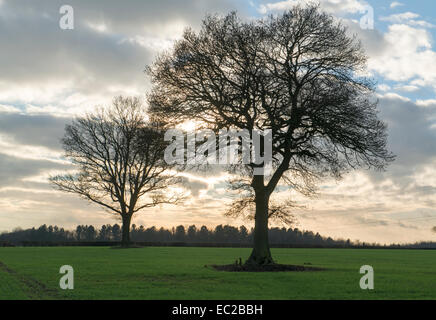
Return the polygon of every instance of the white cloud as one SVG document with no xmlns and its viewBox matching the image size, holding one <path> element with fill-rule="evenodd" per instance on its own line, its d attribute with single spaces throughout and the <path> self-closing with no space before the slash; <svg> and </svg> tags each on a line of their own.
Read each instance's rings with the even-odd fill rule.
<svg viewBox="0 0 436 320">
<path fill-rule="evenodd" d="M 433 86 L 436 90 L 436 56 L 436 52 L 432 50 L 432 35 L 427 30 L 415 28 L 404 24 L 395 24 L 388 27 L 388 32 L 383 35 L 383 50 L 377 55 L 370 56 L 368 63 L 369 69 L 377 72 L 383 77 L 389 80 L 398 81 L 413 81 L 409 84 L 416 86 L 421 85 Z"/>
<path fill-rule="evenodd" d="M 301 2 L 297 0 L 284 0 L 286 1 L 281 1 L 273 3 L 262 4 L 258 9 L 259 13 L 265 14 L 272 11 L 280 11 L 289 9 Z"/>
<path fill-rule="evenodd" d="M 378 89 L 382 91 L 387 91 L 391 89 L 392 88 L 388 85 L 384 84 L 380 84 L 379 86 L 378 84 Z"/>
<path fill-rule="evenodd" d="M 366 1 L 358 0 L 321 0 L 319 2 L 322 8 L 327 11 L 331 13 L 353 13 L 364 12 L 367 4 Z M 265 14 L 271 12 L 281 11 L 286 10 L 291 8 L 297 4 L 306 4 L 311 2 L 301 0 L 283 0 L 285 1 L 272 2 L 260 5 L 258 10 L 261 14 Z M 312 1 L 312 3 L 317 3 L 316 1 Z"/>
<path fill-rule="evenodd" d="M 14 141 L 13 137 L 2 134 L 0 136 L 0 153 L 8 156 L 22 159 L 33 160 L 42 160 L 49 161 L 61 164 L 67 164 L 70 163 L 62 158 L 62 153 L 48 148 L 44 146 L 25 145 L 19 144 L 15 141 Z"/>
<path fill-rule="evenodd" d="M 408 102 L 412 101 L 408 98 L 400 95 L 396 93 L 390 92 L 383 94 L 379 94 L 378 96 L 379 98 L 392 99 L 401 100 L 403 102 Z"/>
<path fill-rule="evenodd" d="M 410 85 L 402 85 L 404 86 L 400 86 L 396 87 L 396 89 L 406 92 L 412 92 L 420 90 L 418 86 Z"/>
<path fill-rule="evenodd" d="M 385 17 L 380 17 L 380 20 L 383 21 L 388 21 L 394 23 L 401 23 L 408 20 L 414 19 L 419 17 L 419 14 L 418 14 L 411 12 L 403 12 L 405 13 L 395 14 Z"/>
<path fill-rule="evenodd" d="M 417 26 L 425 28 L 436 28 L 436 25 L 430 23 L 422 20 L 411 20 L 407 23 L 413 26 Z"/>
<path fill-rule="evenodd" d="M 102 23 L 95 23 L 89 22 L 88 25 L 91 29 L 95 30 L 95 31 L 104 33 L 104 32 L 108 31 L 108 28 L 106 24 Z"/>
<path fill-rule="evenodd" d="M 20 109 L 17 108 L 13 106 L 0 104 L 0 113 L 17 113 L 21 112 Z"/>
<path fill-rule="evenodd" d="M 436 99 L 428 99 L 426 100 L 418 99 L 416 102 L 417 105 L 423 107 L 428 107 L 433 106 L 431 107 L 436 107 Z"/>
<path fill-rule="evenodd" d="M 387 21 L 393 23 L 405 23 L 412 26 L 416 26 L 426 28 L 435 28 L 436 26 L 430 23 L 423 20 L 415 20 L 415 19 L 420 17 L 420 15 L 412 12 L 405 12 L 403 13 L 390 15 L 390 16 L 380 18 L 381 21 Z"/>
<path fill-rule="evenodd" d="M 391 9 L 401 6 L 405 6 L 403 5 L 405 4 L 395 1 L 391 3 L 390 6 Z"/>
</svg>

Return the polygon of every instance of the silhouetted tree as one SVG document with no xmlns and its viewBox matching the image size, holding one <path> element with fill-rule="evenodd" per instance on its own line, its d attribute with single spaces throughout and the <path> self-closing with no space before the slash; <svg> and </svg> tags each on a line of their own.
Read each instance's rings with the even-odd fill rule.
<svg viewBox="0 0 436 320">
<path fill-rule="evenodd" d="M 366 58 L 360 43 L 354 38 L 347 35 L 347 30 L 331 16 L 321 12 L 317 6 L 301 7 L 297 6 L 284 14 L 259 20 L 241 21 L 234 12 L 225 17 L 209 16 L 204 20 L 202 28 L 198 33 L 188 28 L 171 52 L 160 55 L 146 71 L 151 77 L 154 88 L 149 96 L 151 111 L 175 124 L 195 119 L 199 128 L 207 128 L 217 132 L 221 129 L 245 129 L 251 132 L 255 130 L 271 130 L 273 169 L 269 175 L 254 174 L 254 169 L 263 169 L 266 164 L 251 163 L 238 169 L 232 167 L 232 172 L 240 175 L 240 179 L 232 181 L 232 188 L 239 190 L 243 196 L 229 212 L 230 216 L 251 213 L 255 220 L 253 251 L 246 263 L 260 265 L 273 263 L 269 247 L 268 224 L 272 212 L 276 212 L 279 219 L 289 219 L 291 202 L 285 207 L 279 203 L 270 202 L 270 198 L 280 181 L 307 195 L 313 194 L 317 180 L 328 173 L 337 178 L 349 169 L 361 167 L 382 169 L 394 158 L 386 149 L 387 140 L 385 124 L 377 118 L 377 102 L 373 97 L 373 83 L 357 74 L 365 67 Z"/>
<path fill-rule="evenodd" d="M 177 203 L 180 199 L 179 195 L 168 196 L 170 193 L 166 189 L 177 182 L 174 176 L 167 173 L 170 166 L 163 160 L 163 153 L 166 146 L 159 122 L 147 122 L 145 111 L 138 98 L 130 98 L 116 97 L 110 108 L 100 109 L 95 113 L 74 120 L 71 124 L 66 126 L 65 135 L 62 141 L 67 157 L 78 169 L 80 173 L 60 175 L 49 179 L 59 190 L 77 194 L 83 198 L 99 205 L 121 217 L 122 223 L 122 245 L 127 246 L 130 241 L 129 233 L 132 216 L 142 209 L 151 207 L 164 203 Z"/>
<path fill-rule="evenodd" d="M 89 226 L 87 226 L 85 234 L 86 234 L 86 239 L 87 241 L 91 241 L 95 240 L 96 236 L 96 232 L 95 228 L 91 225 Z"/>
<path fill-rule="evenodd" d="M 158 237 L 159 241 L 170 241 L 171 239 L 171 232 L 168 230 L 161 227 L 158 232 Z"/>
<path fill-rule="evenodd" d="M 243 243 L 247 241 L 248 239 L 248 231 L 246 227 L 244 226 L 240 226 L 239 231 L 240 237 L 240 241 Z"/>
<path fill-rule="evenodd" d="M 209 237 L 210 233 L 207 227 L 206 226 L 202 226 L 197 234 L 199 241 L 204 242 L 208 242 L 210 240 Z"/>
<path fill-rule="evenodd" d="M 122 233 L 120 226 L 117 224 L 116 224 L 112 226 L 112 235 L 111 239 L 114 240 L 119 241 L 121 238 L 121 231 Z"/>
<path fill-rule="evenodd" d="M 98 233 L 98 240 L 110 240 L 111 228 L 112 228 L 111 225 L 103 225 L 100 229 Z"/>
<path fill-rule="evenodd" d="M 174 235 L 176 240 L 179 241 L 184 241 L 185 239 L 185 229 L 183 225 L 180 225 L 176 227 Z"/>
<path fill-rule="evenodd" d="M 197 230 L 195 225 L 192 225 L 188 227 L 187 233 L 187 237 L 189 241 L 195 241 L 196 239 L 197 234 Z"/>
</svg>

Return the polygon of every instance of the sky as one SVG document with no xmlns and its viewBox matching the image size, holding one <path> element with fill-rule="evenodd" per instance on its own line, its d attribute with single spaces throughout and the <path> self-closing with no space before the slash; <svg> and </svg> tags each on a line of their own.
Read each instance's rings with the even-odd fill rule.
<svg viewBox="0 0 436 320">
<path fill-rule="evenodd" d="M 170 48 L 186 27 L 199 28 L 206 13 L 225 14 L 233 10 L 246 19 L 258 18 L 270 14 L 277 14 L 302 1 L 198 0 L 123 1 L 49 0 L 0 0 L 0 231 L 50 224 L 71 228 L 79 224 L 99 225 L 116 222 L 114 216 L 76 196 L 62 193 L 53 189 L 46 180 L 52 175 L 72 168 L 64 157 L 60 142 L 66 125 L 72 118 L 93 110 L 98 105 L 108 105 L 115 95 L 132 95 L 144 98 L 151 85 L 143 70 L 159 53 Z M 295 211 L 296 227 L 336 238 L 385 243 L 397 242 L 436 241 L 436 232 L 432 231 L 436 223 L 436 2 L 432 0 L 402 1 L 319 0 L 321 7 L 336 17 L 361 39 L 368 56 L 367 74 L 377 82 L 376 94 L 379 100 L 380 118 L 388 124 L 389 149 L 397 155 L 396 161 L 383 172 L 357 170 L 345 175 L 342 180 L 322 180 L 316 198 L 308 198 L 280 189 L 276 197 L 291 197 L 305 207 Z M 230 202 L 225 184 L 225 177 L 192 173 L 187 176 L 189 197 L 184 205 L 149 208 L 134 217 L 133 223 L 146 226 L 205 225 L 212 227 L 221 224 L 253 226 L 251 222 L 223 217 L 223 208 Z M 74 9 L 74 29 L 66 30 L 59 28 L 60 7 L 67 4 Z M 373 23 L 365 23 L 372 13 L 374 18 Z"/>
</svg>

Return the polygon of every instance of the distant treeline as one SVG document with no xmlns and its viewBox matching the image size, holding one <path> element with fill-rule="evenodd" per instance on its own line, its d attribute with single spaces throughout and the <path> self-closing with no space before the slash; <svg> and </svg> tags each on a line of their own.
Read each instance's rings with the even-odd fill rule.
<svg viewBox="0 0 436 320">
<path fill-rule="evenodd" d="M 194 225 L 187 227 L 180 225 L 171 229 L 139 226 L 132 225 L 131 232 L 131 242 L 155 243 L 202 244 L 240 244 L 248 244 L 252 243 L 253 229 L 247 229 L 244 225 L 238 228 L 228 225 L 219 225 L 212 229 L 203 226 L 199 228 Z M 44 224 L 38 228 L 22 229 L 18 228 L 10 232 L 0 233 L 0 245 L 14 244 L 57 243 L 69 243 L 82 242 L 86 243 L 105 242 L 117 242 L 121 240 L 121 227 L 117 224 L 112 225 L 108 224 L 97 228 L 91 225 L 78 225 L 74 231 L 55 226 L 48 226 Z M 325 237 L 311 231 L 306 231 L 295 228 L 269 228 L 269 237 L 271 246 L 338 247 L 354 247 L 427 248 L 436 248 L 436 242 L 423 242 L 411 244 L 401 244 L 382 245 L 375 243 L 370 243 Z"/>
</svg>

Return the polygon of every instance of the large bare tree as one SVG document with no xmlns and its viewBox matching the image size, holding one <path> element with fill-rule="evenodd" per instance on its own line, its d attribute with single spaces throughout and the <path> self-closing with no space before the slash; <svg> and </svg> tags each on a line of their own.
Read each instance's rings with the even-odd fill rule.
<svg viewBox="0 0 436 320">
<path fill-rule="evenodd" d="M 253 169 L 260 166 L 255 163 L 248 164 L 239 181 L 233 184 L 234 188 L 245 191 L 244 199 L 235 202 L 232 212 L 241 212 L 252 204 L 255 208 L 255 223 L 253 251 L 246 263 L 260 265 L 273 263 L 268 242 L 268 219 L 274 211 L 283 217 L 287 215 L 283 210 L 269 207 L 271 195 L 281 181 L 300 191 L 310 194 L 318 178 L 330 174 L 337 178 L 350 169 L 361 167 L 383 169 L 395 157 L 386 149 L 387 141 L 386 125 L 377 118 L 377 101 L 373 100 L 373 82 L 359 75 L 365 70 L 366 57 L 359 41 L 353 36 L 348 35 L 346 28 L 329 15 L 321 11 L 318 6 L 296 7 L 283 14 L 253 21 L 242 21 L 234 12 L 224 17 L 207 16 L 199 33 L 188 28 L 171 51 L 160 55 L 147 70 L 155 87 L 149 96 L 150 111 L 175 123 L 195 119 L 201 126 L 215 130 L 226 128 L 257 130 L 272 130 L 273 172 L 267 175 L 253 175 Z"/>
<path fill-rule="evenodd" d="M 77 168 L 77 173 L 60 175 L 49 178 L 59 190 L 76 194 L 89 201 L 97 204 L 120 217 L 122 221 L 122 246 L 128 246 L 130 242 L 130 227 L 132 216 L 143 209 L 166 203 L 175 204 L 182 199 L 181 194 L 168 192 L 166 188 L 177 183 L 178 179 L 169 171 L 170 167 L 163 159 L 163 155 L 166 145 L 164 141 L 162 123 L 158 121 L 147 120 L 143 106 L 138 98 L 122 97 L 116 97 L 109 108 L 99 108 L 97 112 L 86 116 L 77 118 L 70 124 L 66 126 L 65 135 L 62 141 L 67 157 Z"/>
</svg>

